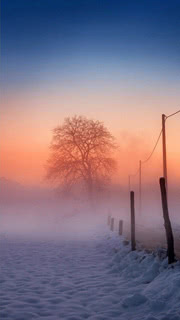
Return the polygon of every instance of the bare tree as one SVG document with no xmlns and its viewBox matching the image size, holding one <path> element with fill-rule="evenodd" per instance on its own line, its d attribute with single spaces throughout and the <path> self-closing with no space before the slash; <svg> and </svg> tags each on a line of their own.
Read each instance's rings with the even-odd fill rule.
<svg viewBox="0 0 180 320">
<path fill-rule="evenodd" d="M 112 157 L 112 151 L 115 147 L 114 138 L 106 128 L 102 122 L 92 120 L 82 116 L 73 116 L 75 117 L 65 119 L 63 125 L 56 127 L 53 131 L 53 136 L 50 148 L 51 152 L 47 167 L 47 179 L 56 179 L 63 185 L 65 189 L 71 189 L 73 185 L 79 182 L 84 182 L 86 188 L 90 198 L 91 198 L 95 189 L 107 183 L 110 177 L 112 172 L 115 168 L 115 161 Z"/>
</svg>

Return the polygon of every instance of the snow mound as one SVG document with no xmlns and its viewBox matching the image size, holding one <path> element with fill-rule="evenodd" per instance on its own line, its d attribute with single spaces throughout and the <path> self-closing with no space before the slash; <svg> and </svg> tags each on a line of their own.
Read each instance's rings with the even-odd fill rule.
<svg viewBox="0 0 180 320">
<path fill-rule="evenodd" d="M 125 307 L 137 306 L 144 303 L 144 301 L 145 303 L 147 299 L 144 295 L 137 293 L 134 294 L 127 297 L 123 300 L 122 305 Z"/>
</svg>

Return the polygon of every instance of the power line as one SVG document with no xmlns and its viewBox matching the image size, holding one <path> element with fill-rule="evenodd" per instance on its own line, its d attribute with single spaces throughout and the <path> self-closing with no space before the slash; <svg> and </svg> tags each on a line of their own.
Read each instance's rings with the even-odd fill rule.
<svg viewBox="0 0 180 320">
<path fill-rule="evenodd" d="M 142 164 L 147 163 L 145 162 L 149 161 L 153 154 L 157 146 L 160 139 L 162 132 L 162 128 L 160 132 L 157 140 L 152 151 L 146 160 L 142 161 Z"/>
<path fill-rule="evenodd" d="M 147 158 L 143 161 L 140 160 L 139 163 L 139 167 L 135 174 L 132 174 L 128 176 L 129 186 L 129 192 L 131 189 L 131 177 L 136 177 L 139 172 L 139 211 L 141 214 L 141 185 L 142 169 L 142 164 L 144 164 L 150 160 L 154 153 L 161 137 L 162 134 L 163 155 L 163 173 L 166 180 L 166 187 L 167 185 L 167 175 L 166 156 L 166 143 L 165 126 L 165 122 L 168 118 L 180 113 L 180 110 L 177 111 L 167 116 L 164 114 L 162 114 L 162 127 L 155 144 L 151 152 Z"/>
<path fill-rule="evenodd" d="M 149 161 L 153 154 L 157 146 L 160 139 L 162 132 L 162 128 L 161 130 L 158 137 L 153 149 L 152 150 L 152 151 L 148 157 L 148 158 L 143 161 L 140 162 L 143 164 Z M 171 114 L 167 116 L 166 115 L 166 119 L 175 115 L 178 113 L 180 113 L 180 110 L 176 111 L 176 112 Z M 128 175 L 131 177 L 135 177 L 138 173 L 140 169 L 139 168 L 135 174 Z"/>
<path fill-rule="evenodd" d="M 170 116 L 166 116 L 166 119 L 175 115 L 180 112 L 180 110 L 178 110 L 178 111 L 174 113 L 169 115 Z"/>
<path fill-rule="evenodd" d="M 160 139 L 162 132 L 162 128 L 159 134 L 156 142 L 153 149 L 152 150 L 150 154 L 147 159 L 141 162 L 143 164 L 149 161 L 153 154 L 157 146 Z M 134 173 L 136 174 L 132 174 L 128 176 L 130 177 L 135 177 L 138 173 L 140 170 L 140 168 L 138 168 L 138 170 Z"/>
</svg>

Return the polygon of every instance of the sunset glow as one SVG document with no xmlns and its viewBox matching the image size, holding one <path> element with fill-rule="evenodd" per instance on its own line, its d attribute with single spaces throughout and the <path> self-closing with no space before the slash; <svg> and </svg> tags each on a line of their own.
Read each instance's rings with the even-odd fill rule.
<svg viewBox="0 0 180 320">
<path fill-rule="evenodd" d="M 179 75 L 178 35 L 175 37 L 179 29 L 179 23 L 172 15 L 167 26 L 165 18 L 169 13 L 168 4 L 176 16 L 176 1 L 171 4 L 154 3 L 144 5 L 140 2 L 129 6 L 116 1 L 87 4 L 76 5 L 72 2 L 70 12 L 64 0 L 61 4 L 61 20 L 57 14 L 58 4 L 57 0 L 49 13 L 50 0 L 46 1 L 42 13 L 40 4 L 30 1 L 28 5 L 20 1 L 2 1 L 3 44 L 2 49 L 2 67 L 1 130 L 1 153 L 2 161 L 0 175 L 27 184 L 42 184 L 44 180 L 44 167 L 48 157 L 53 128 L 62 123 L 65 117 L 77 114 L 100 120 L 106 125 L 115 137 L 119 146 L 117 157 L 119 168 L 118 178 L 120 183 L 126 183 L 126 178 L 130 172 L 135 172 L 140 159 L 144 159 L 151 150 L 161 127 L 161 113 L 170 114 L 179 108 L 180 95 L 179 86 L 180 82 Z M 167 136 L 168 144 L 168 169 L 176 180 L 180 175 L 179 163 L 180 159 L 179 142 L 179 116 L 168 120 Z M 157 151 L 158 160 L 155 167 L 161 168 L 161 145 Z M 152 23 L 141 19 L 145 15 Z M 132 25 L 125 22 L 127 18 L 129 22 L 132 17 Z M 109 13 L 108 23 L 106 16 L 106 9 Z M 33 15 L 33 27 L 30 22 Z M 14 15 L 14 9 L 16 13 L 16 19 Z M 86 20 L 83 13 L 86 12 Z"/>
<path fill-rule="evenodd" d="M 180 0 L 0 0 L 1 10 L 1 53 L 0 144 L 0 319 L 25 320 L 180 320 L 180 105 Z"/>
</svg>

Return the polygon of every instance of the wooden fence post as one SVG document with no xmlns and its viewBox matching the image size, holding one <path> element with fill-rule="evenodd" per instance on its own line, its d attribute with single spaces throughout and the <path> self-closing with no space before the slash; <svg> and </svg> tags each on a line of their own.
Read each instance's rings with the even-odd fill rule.
<svg viewBox="0 0 180 320">
<path fill-rule="evenodd" d="M 170 264 L 174 262 L 175 262 L 174 245 L 174 239 L 171 224 L 169 216 L 167 199 L 166 184 L 165 178 L 161 176 L 160 181 L 161 196 L 162 202 L 162 207 L 163 211 L 164 223 L 166 233 L 167 243 L 167 249 L 168 263 Z"/>
<path fill-rule="evenodd" d="M 131 247 L 132 251 L 136 250 L 135 234 L 135 214 L 134 199 L 134 193 L 132 190 L 130 193 L 130 200 L 131 216 Z"/>
<path fill-rule="evenodd" d="M 111 218 L 110 230 L 113 231 L 114 231 L 114 218 Z"/>
<path fill-rule="evenodd" d="M 121 236 L 123 232 L 123 220 L 120 220 L 119 223 L 119 235 Z"/>
</svg>

